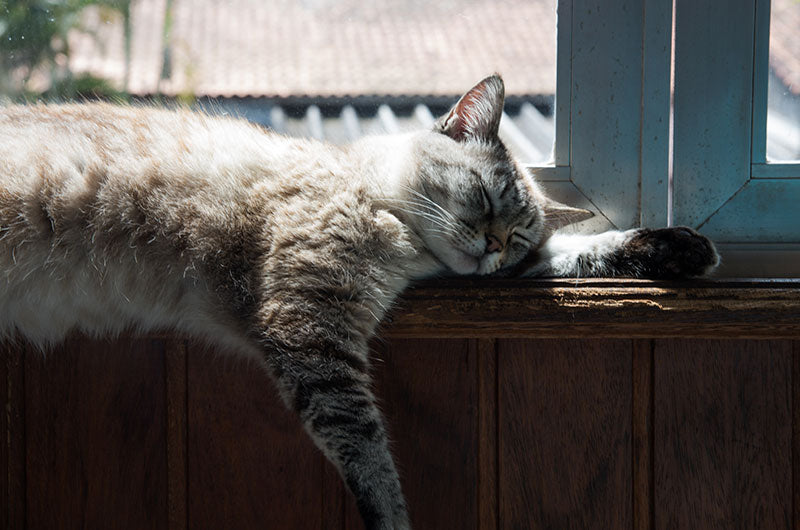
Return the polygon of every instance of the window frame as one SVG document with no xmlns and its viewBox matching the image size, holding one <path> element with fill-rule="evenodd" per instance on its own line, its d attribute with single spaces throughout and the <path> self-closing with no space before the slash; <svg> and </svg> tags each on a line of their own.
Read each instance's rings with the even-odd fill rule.
<svg viewBox="0 0 800 530">
<path fill-rule="evenodd" d="M 547 191 L 558 200 L 593 210 L 597 217 L 582 224 L 581 230 L 601 230 L 639 226 L 666 226 L 668 221 L 670 36 L 671 32 L 671 3 L 659 0 L 635 0 L 629 3 L 611 3 L 601 0 L 581 1 L 557 0 L 557 37 L 554 163 L 547 167 L 529 166 Z M 613 78 L 613 82 L 599 82 Z"/>
<path fill-rule="evenodd" d="M 723 256 L 723 276 L 800 276 L 800 217 L 789 207 L 792 196 L 800 197 L 800 163 L 770 163 L 766 156 L 766 135 L 770 0 L 735 0 L 722 13 L 714 1 L 674 0 L 675 50 L 672 54 L 673 0 L 637 0 L 622 2 L 558 0 L 554 162 L 549 167 L 531 167 L 540 182 L 555 199 L 594 210 L 598 216 L 584 223 L 581 230 L 686 225 L 699 229 L 717 242 Z M 710 23 L 723 16 L 726 23 Z"/>
</svg>

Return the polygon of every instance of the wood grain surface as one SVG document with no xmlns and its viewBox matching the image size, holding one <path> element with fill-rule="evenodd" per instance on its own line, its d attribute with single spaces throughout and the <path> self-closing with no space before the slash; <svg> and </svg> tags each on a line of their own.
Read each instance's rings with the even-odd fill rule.
<svg viewBox="0 0 800 530">
<path fill-rule="evenodd" d="M 498 471 L 498 391 L 497 368 L 498 364 L 497 341 L 485 339 L 477 340 L 478 356 L 478 432 L 479 441 L 478 450 L 478 530 L 496 530 L 498 526 Z"/>
<path fill-rule="evenodd" d="M 21 344 L 5 344 L 0 349 L 5 354 L 4 362 L 0 363 L 4 368 L 5 381 L 2 385 L 4 392 L 3 422 L 4 426 L 3 457 L 0 463 L 3 468 L 3 488 L 0 497 L 3 501 L 0 519 L 4 524 L 3 528 L 14 529 L 24 528 L 25 521 L 26 483 L 25 456 L 26 452 L 25 439 L 25 408 L 24 367 L 26 352 L 31 349 Z"/>
<path fill-rule="evenodd" d="M 396 340 L 375 346 L 374 372 L 376 389 L 389 424 L 390 439 L 409 507 L 413 528 L 445 528 L 476 529 L 478 510 L 478 350 L 476 341 L 462 340 Z M 358 518 L 352 498 L 348 498 L 349 507 L 346 528 L 363 528 Z"/>
<path fill-rule="evenodd" d="M 655 346 L 654 433 L 655 529 L 695 528 L 714 529 L 792 529 L 792 391 L 791 387 L 792 345 L 790 341 L 658 340 Z"/>
<path fill-rule="evenodd" d="M 284 407 L 269 377 L 260 364 L 227 354 L 207 351 L 197 343 L 190 343 L 188 351 L 188 527 L 193 530 L 230 528 L 243 529 L 319 529 L 340 527 L 339 521 L 323 521 L 323 502 L 327 496 L 323 490 L 325 467 L 329 465 L 302 429 L 299 420 Z"/>
<path fill-rule="evenodd" d="M 775 337 L 800 338 L 800 280 L 742 281 L 696 281 L 678 282 L 606 279 L 570 280 L 473 280 L 455 279 L 421 283 L 404 294 L 383 333 L 388 337 L 509 338 L 596 338 L 721 337 L 730 338 Z"/>
<path fill-rule="evenodd" d="M 652 530 L 654 525 L 653 480 L 653 389 L 654 383 L 653 360 L 653 340 L 633 340 L 632 379 L 632 423 L 633 445 L 633 530 Z"/>
<path fill-rule="evenodd" d="M 11 479 L 9 471 L 9 448 L 10 444 L 8 439 L 9 429 L 10 394 L 8 386 L 9 380 L 9 365 L 11 361 L 11 351 L 7 345 L 0 343 L 0 390 L 0 436 L 3 436 L 0 440 L 0 529 L 8 529 L 10 505 L 9 488 Z"/>
<path fill-rule="evenodd" d="M 188 523 L 187 498 L 188 473 L 187 462 L 187 431 L 188 393 L 187 382 L 188 370 L 187 347 L 186 340 L 169 340 L 165 342 L 164 359 L 166 382 L 167 430 L 166 434 L 167 438 L 168 506 L 168 521 L 170 530 L 186 530 Z"/>
<path fill-rule="evenodd" d="M 511 528 L 591 528 L 649 530 L 673 528 L 800 528 L 800 340 L 781 340 L 797 334 L 798 282 L 691 282 L 682 284 L 628 281 L 539 282 L 447 280 L 410 290 L 374 348 L 375 389 L 386 416 L 414 527 L 492 530 Z M 166 333 L 107 341 L 76 336 L 44 355 L 20 342 L 3 345 L 0 378 L 2 444 L 0 448 L 0 529 L 79 528 L 192 528 L 361 529 L 355 506 L 336 472 L 306 436 L 293 413 L 287 412 L 260 363 L 213 350 L 186 338 Z M 740 339 L 773 333 L 773 340 Z M 633 338 L 613 339 L 628 330 Z"/>
<path fill-rule="evenodd" d="M 165 381 L 163 359 L 163 344 L 151 341 L 86 341 L 74 339 L 46 355 L 28 350 L 25 360 L 26 521 L 24 528 L 30 530 L 68 528 L 167 528 L 167 489 Z"/>
<path fill-rule="evenodd" d="M 631 372 L 632 345 L 630 340 L 543 340 L 533 341 L 507 340 L 498 342 L 499 414 L 499 460 L 500 528 L 526 529 L 535 528 L 581 529 L 590 528 L 617 529 L 632 528 Z"/>
</svg>

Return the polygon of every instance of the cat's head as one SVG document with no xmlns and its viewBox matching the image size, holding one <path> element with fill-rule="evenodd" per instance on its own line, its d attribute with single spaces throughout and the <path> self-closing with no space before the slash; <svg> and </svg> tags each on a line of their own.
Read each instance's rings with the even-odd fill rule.
<svg viewBox="0 0 800 530">
<path fill-rule="evenodd" d="M 407 210 L 414 210 L 412 224 L 431 252 L 450 269 L 459 274 L 490 274 L 519 262 L 560 226 L 591 217 L 591 212 L 568 207 L 547 199 L 524 167 L 515 160 L 499 138 L 498 133 L 504 102 L 504 86 L 501 77 L 494 75 L 483 80 L 464 95 L 450 110 L 435 123 L 434 130 L 423 136 L 418 144 L 416 178 L 406 196 Z"/>
</svg>

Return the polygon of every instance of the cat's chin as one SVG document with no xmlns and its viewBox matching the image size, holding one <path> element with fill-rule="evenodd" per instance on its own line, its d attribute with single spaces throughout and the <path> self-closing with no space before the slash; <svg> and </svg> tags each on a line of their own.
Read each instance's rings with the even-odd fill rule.
<svg viewBox="0 0 800 530">
<path fill-rule="evenodd" d="M 480 259 L 458 249 L 454 248 L 447 252 L 447 256 L 442 260 L 452 271 L 460 275 L 469 275 L 476 274 L 480 267 Z"/>
</svg>

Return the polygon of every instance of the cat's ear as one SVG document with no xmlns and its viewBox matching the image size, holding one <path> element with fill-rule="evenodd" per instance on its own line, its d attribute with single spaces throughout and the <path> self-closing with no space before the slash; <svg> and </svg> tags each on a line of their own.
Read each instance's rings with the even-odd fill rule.
<svg viewBox="0 0 800 530">
<path fill-rule="evenodd" d="M 496 138 L 503 109 L 504 99 L 504 84 L 499 75 L 495 74 L 481 81 L 461 98 L 446 115 L 437 120 L 434 129 L 458 141 L 462 141 L 471 139 L 486 140 Z"/>
<path fill-rule="evenodd" d="M 551 233 L 565 226 L 579 222 L 591 218 L 595 215 L 592 211 L 584 209 L 572 207 L 545 197 L 543 206 L 544 214 L 544 223 L 547 231 Z"/>
</svg>

